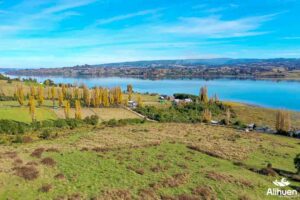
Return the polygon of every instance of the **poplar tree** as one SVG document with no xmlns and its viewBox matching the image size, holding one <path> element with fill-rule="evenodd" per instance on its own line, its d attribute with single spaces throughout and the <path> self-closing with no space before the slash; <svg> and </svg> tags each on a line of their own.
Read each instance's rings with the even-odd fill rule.
<svg viewBox="0 0 300 200">
<path fill-rule="evenodd" d="M 105 107 L 109 107 L 109 96 L 108 91 L 109 90 L 105 89 L 103 91 L 103 106 Z"/>
<path fill-rule="evenodd" d="M 225 124 L 228 125 L 230 124 L 231 113 L 229 107 L 228 109 L 227 107 L 226 112 Z"/>
<path fill-rule="evenodd" d="M 90 92 L 87 86 L 84 85 L 83 88 L 83 98 L 86 106 L 89 107 L 90 107 Z"/>
<path fill-rule="evenodd" d="M 62 91 L 61 91 L 59 88 L 57 92 L 58 94 L 58 98 L 59 106 L 62 107 L 63 103 L 64 100 Z"/>
<path fill-rule="evenodd" d="M 30 96 L 29 103 L 29 113 L 31 114 L 32 122 L 36 121 L 35 120 L 35 110 L 36 112 L 35 104 L 35 100 L 33 96 Z"/>
<path fill-rule="evenodd" d="M 23 87 L 24 86 L 21 85 L 17 86 L 17 90 L 16 95 L 17 95 L 17 99 L 20 105 L 23 106 L 24 104 L 24 92 Z"/>
<path fill-rule="evenodd" d="M 37 94 L 38 98 L 38 105 L 41 106 L 43 104 L 44 100 L 44 89 L 42 85 L 39 85 L 38 90 L 38 96 Z"/>
<path fill-rule="evenodd" d="M 138 107 L 142 107 L 143 105 L 142 99 L 140 95 L 137 97 L 137 105 Z"/>
<path fill-rule="evenodd" d="M 206 123 L 210 122 L 212 118 L 212 114 L 210 110 L 209 109 L 205 109 L 203 112 L 202 117 L 203 122 L 207 122 Z"/>
<path fill-rule="evenodd" d="M 65 118 L 68 119 L 69 119 L 70 115 L 70 102 L 69 101 L 65 101 L 64 106 L 64 110 Z"/>
<path fill-rule="evenodd" d="M 276 123 L 275 125 L 277 132 L 282 133 L 287 133 L 291 128 L 291 124 L 290 113 L 286 111 L 280 110 L 278 112 L 277 110 L 276 117 Z"/>
<path fill-rule="evenodd" d="M 56 93 L 55 92 L 55 88 L 56 87 L 52 86 L 51 91 L 51 99 L 53 103 L 53 108 L 55 105 L 55 99 Z"/>
<path fill-rule="evenodd" d="M 31 95 L 34 99 L 36 95 L 36 93 L 35 88 L 32 84 L 30 87 L 30 97 Z"/>
<path fill-rule="evenodd" d="M 128 100 L 131 101 L 132 100 L 133 86 L 130 84 L 128 85 L 127 86 Z"/>
<path fill-rule="evenodd" d="M 202 87 L 201 86 L 200 92 L 200 96 L 199 94 L 200 101 L 204 103 L 208 103 L 208 91 L 206 86 Z"/>
<path fill-rule="evenodd" d="M 80 102 L 81 101 L 77 100 L 75 102 L 75 119 L 80 119 L 78 120 L 82 119 L 81 106 Z"/>
</svg>

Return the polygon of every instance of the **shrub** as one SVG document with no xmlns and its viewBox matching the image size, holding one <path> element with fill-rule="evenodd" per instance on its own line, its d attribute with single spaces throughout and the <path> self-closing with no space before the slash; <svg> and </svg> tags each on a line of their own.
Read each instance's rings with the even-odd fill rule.
<svg viewBox="0 0 300 200">
<path fill-rule="evenodd" d="M 44 129 L 40 135 L 39 134 L 39 138 L 44 139 L 49 139 L 51 135 L 51 130 L 49 129 Z"/>
<path fill-rule="evenodd" d="M 68 122 L 67 124 L 66 120 L 63 119 L 59 119 L 54 121 L 54 126 L 58 128 L 63 128 L 68 126 Z"/>
<path fill-rule="evenodd" d="M 21 134 L 25 132 L 25 131 L 28 127 L 28 125 L 24 123 L 11 120 L 0 120 L 0 133 L 10 134 L 14 135 L 17 134 Z"/>
<path fill-rule="evenodd" d="M 93 115 L 91 116 L 89 118 L 89 116 L 84 119 L 84 122 L 87 124 L 93 125 L 97 125 L 99 121 L 99 117 L 97 115 Z"/>
</svg>

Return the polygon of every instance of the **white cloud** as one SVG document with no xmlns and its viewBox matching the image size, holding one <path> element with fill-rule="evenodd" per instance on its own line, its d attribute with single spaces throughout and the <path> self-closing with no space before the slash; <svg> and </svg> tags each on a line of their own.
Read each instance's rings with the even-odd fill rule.
<svg viewBox="0 0 300 200">
<path fill-rule="evenodd" d="M 96 25 L 99 25 L 108 24 L 113 22 L 120 21 L 136 17 L 140 16 L 151 15 L 149 14 L 154 14 L 159 10 L 161 9 L 153 9 L 151 10 L 145 10 L 133 13 L 122 15 L 120 15 L 105 19 L 101 19 L 97 20 Z"/>
<path fill-rule="evenodd" d="M 236 37 L 251 36 L 264 34 L 268 33 L 264 31 L 258 31 L 258 28 L 265 22 L 272 20 L 277 14 L 269 14 L 271 15 L 256 16 L 243 18 L 232 20 L 225 20 L 218 16 L 212 16 L 200 18 L 198 17 L 190 17 L 186 18 L 186 17 L 179 18 L 179 22 L 175 24 L 157 28 L 162 32 L 167 33 L 189 35 L 198 35 L 205 36 L 211 38 L 217 38 Z"/>
</svg>

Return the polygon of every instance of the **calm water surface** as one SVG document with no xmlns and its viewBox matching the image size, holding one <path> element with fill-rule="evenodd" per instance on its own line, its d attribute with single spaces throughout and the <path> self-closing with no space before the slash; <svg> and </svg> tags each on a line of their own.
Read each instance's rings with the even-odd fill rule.
<svg viewBox="0 0 300 200">
<path fill-rule="evenodd" d="M 126 88 L 127 84 L 132 84 L 135 91 L 142 92 L 157 93 L 171 95 L 174 93 L 188 93 L 198 95 L 200 87 L 206 85 L 209 91 L 209 95 L 217 94 L 221 100 L 227 100 L 247 103 L 266 107 L 287 109 L 300 111 L 300 82 L 294 81 L 279 81 L 251 80 L 223 79 L 203 80 L 205 79 L 187 79 L 165 80 L 149 80 L 130 78 L 119 78 L 115 77 L 109 78 L 92 78 L 82 77 L 76 78 L 64 77 L 49 77 L 51 79 L 58 83 L 69 83 L 73 84 L 75 83 L 79 84 L 84 83 L 90 87 L 97 86 L 103 86 L 108 87 L 121 86 L 124 91 Z M 41 82 L 49 78 L 47 77 L 32 77 Z"/>
</svg>

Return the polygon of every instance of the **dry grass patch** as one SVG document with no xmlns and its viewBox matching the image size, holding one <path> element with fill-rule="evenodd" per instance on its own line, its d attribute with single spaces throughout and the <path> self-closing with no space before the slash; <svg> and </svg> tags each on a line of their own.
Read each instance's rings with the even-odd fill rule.
<svg viewBox="0 0 300 200">
<path fill-rule="evenodd" d="M 44 148 L 38 148 L 34 150 L 31 154 L 32 157 L 41 158 L 42 155 L 45 150 Z"/>
<path fill-rule="evenodd" d="M 44 158 L 41 160 L 41 163 L 48 166 L 53 167 L 57 164 L 56 163 L 52 158 L 48 157 Z"/>
<path fill-rule="evenodd" d="M 21 166 L 23 167 L 18 167 L 14 168 L 15 174 L 20 177 L 24 178 L 26 180 L 33 180 L 37 178 L 38 178 L 39 174 L 39 171 L 33 166 Z"/>
<path fill-rule="evenodd" d="M 217 200 L 216 194 L 211 187 L 205 186 L 199 186 L 194 189 L 193 190 L 192 192 L 193 194 L 198 196 L 202 198 L 200 199 L 211 200 Z"/>
<path fill-rule="evenodd" d="M 177 187 L 186 183 L 189 179 L 189 174 L 187 173 L 179 173 L 174 175 L 170 178 L 165 179 L 162 183 L 162 186 L 165 187 L 169 187 L 174 188 L 172 187 Z"/>
<path fill-rule="evenodd" d="M 128 190 L 120 189 L 118 190 L 112 190 L 104 191 L 104 192 L 101 199 L 106 200 L 132 200 L 132 196 L 130 192 Z"/>
<path fill-rule="evenodd" d="M 235 178 L 234 176 L 230 175 L 228 175 L 212 171 L 208 171 L 207 173 L 206 171 L 206 177 L 215 181 L 221 182 L 232 183 L 233 183 L 240 186 L 253 188 L 254 186 L 250 181 L 242 179 Z"/>
<path fill-rule="evenodd" d="M 44 184 L 44 186 L 43 184 L 41 188 L 39 188 L 39 192 L 47 193 L 48 192 L 52 189 L 52 186 L 49 184 Z"/>
</svg>

